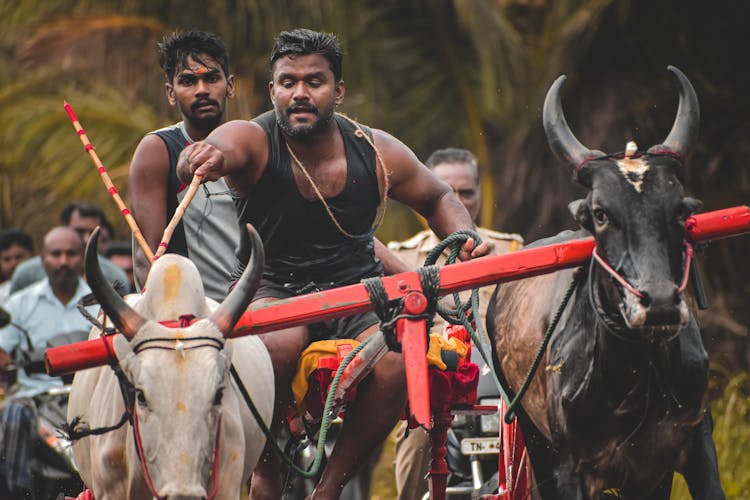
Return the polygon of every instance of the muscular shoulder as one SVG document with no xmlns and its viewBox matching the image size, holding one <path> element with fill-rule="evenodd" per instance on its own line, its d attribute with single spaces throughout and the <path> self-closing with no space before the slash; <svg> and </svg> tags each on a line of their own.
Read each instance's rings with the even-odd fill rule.
<svg viewBox="0 0 750 500">
<path fill-rule="evenodd" d="M 158 173 L 166 175 L 169 169 L 169 157 L 166 144 L 159 136 L 154 133 L 148 133 L 140 142 L 136 148 L 131 163 L 130 172 L 131 180 L 135 177 L 148 174 L 150 176 Z"/>
<path fill-rule="evenodd" d="M 392 163 L 396 166 L 405 163 L 411 164 L 414 161 L 418 161 L 411 149 L 407 147 L 404 143 L 390 134 L 382 130 L 372 128 L 372 132 L 374 144 L 379 150 L 382 156 L 386 159 L 386 163 Z"/>
</svg>

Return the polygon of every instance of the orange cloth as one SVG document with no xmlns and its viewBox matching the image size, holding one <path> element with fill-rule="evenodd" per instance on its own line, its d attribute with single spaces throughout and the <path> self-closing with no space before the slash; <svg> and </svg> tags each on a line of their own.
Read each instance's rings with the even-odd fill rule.
<svg viewBox="0 0 750 500">
<path fill-rule="evenodd" d="M 352 349 L 359 345 L 358 341 L 351 339 L 338 339 L 336 340 L 327 340 L 312 342 L 302 353 L 299 360 L 296 374 L 292 382 L 292 388 L 295 404 L 300 412 L 304 411 L 303 404 L 308 388 L 308 381 L 311 374 L 317 369 L 319 365 L 318 361 L 320 357 L 331 356 L 338 359 L 338 346 L 342 344 L 347 344 L 351 345 Z"/>
</svg>

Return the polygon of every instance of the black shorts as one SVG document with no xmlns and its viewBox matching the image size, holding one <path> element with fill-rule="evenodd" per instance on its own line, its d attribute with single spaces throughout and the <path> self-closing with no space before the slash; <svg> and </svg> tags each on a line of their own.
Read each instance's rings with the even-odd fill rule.
<svg viewBox="0 0 750 500">
<path fill-rule="evenodd" d="M 308 325 L 310 342 L 335 339 L 355 339 L 362 333 L 373 325 L 379 323 L 379 318 L 373 311 L 360 314 L 328 320 Z M 253 301 L 263 298 L 269 298 L 283 299 L 320 291 L 336 287 L 336 283 L 309 283 L 302 285 L 294 283 L 280 284 L 269 280 L 264 277 L 254 297 Z"/>
</svg>

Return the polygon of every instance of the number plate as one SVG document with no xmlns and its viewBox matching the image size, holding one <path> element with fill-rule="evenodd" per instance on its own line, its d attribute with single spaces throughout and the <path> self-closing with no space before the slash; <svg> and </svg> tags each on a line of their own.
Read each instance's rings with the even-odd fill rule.
<svg viewBox="0 0 750 500">
<path fill-rule="evenodd" d="M 484 438 L 466 438 L 461 441 L 461 452 L 465 455 L 490 454 L 498 454 L 500 450 L 500 441 L 499 437 L 488 437 Z"/>
</svg>

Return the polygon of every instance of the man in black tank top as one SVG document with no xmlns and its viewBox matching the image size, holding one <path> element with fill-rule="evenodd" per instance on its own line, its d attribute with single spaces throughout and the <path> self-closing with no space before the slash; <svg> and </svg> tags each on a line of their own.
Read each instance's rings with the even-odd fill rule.
<svg viewBox="0 0 750 500">
<path fill-rule="evenodd" d="M 231 121 L 216 129 L 207 139 L 183 150 L 177 168 L 182 182 L 189 182 L 194 173 L 213 180 L 224 176 L 236 196 L 240 222 L 252 222 L 263 238 L 268 268 L 254 302 L 263 302 L 354 282 L 380 273 L 410 270 L 373 237 L 386 195 L 410 206 L 425 217 L 436 234 L 443 237 L 459 229 L 474 228 L 473 220 L 449 186 L 436 178 L 404 144 L 383 131 L 365 128 L 334 112 L 343 100 L 345 90 L 341 73 L 342 49 L 334 36 L 302 29 L 279 33 L 271 58 L 272 80 L 268 86 L 274 110 L 251 121 Z M 385 439 L 401 415 L 406 397 L 403 357 L 396 353 L 387 353 L 358 388 L 357 400 L 349 406 L 342 431 L 312 498 L 335 499 L 372 450 Z M 370 314 L 311 327 L 295 327 L 261 336 L 271 355 L 276 379 L 275 429 L 284 418 L 291 397 L 290 385 L 300 353 L 313 339 L 343 336 L 361 340 L 378 330 L 377 318 Z M 251 479 L 252 499 L 281 499 L 277 459 L 268 446 Z M 459 257 L 465 260 L 490 253 L 492 244 L 476 245 L 468 240 Z"/>
<path fill-rule="evenodd" d="M 204 138 L 225 120 L 226 99 L 234 95 L 234 76 L 229 74 L 227 50 L 220 38 L 213 34 L 200 31 L 187 31 L 165 36 L 159 45 L 160 62 L 166 77 L 165 89 L 170 105 L 178 107 L 183 118 L 180 123 L 146 134 L 135 151 L 130 170 L 130 192 L 132 212 L 150 248 L 155 251 L 186 187 L 176 176 L 176 165 L 179 154 L 187 145 Z M 167 251 L 189 257 L 199 269 L 207 296 L 219 301 L 225 298 L 239 238 L 239 228 L 231 196 L 224 180 L 204 183 L 189 206 L 171 238 Z M 140 285 L 144 285 L 150 265 L 142 251 L 137 247 L 134 272 Z"/>
</svg>

